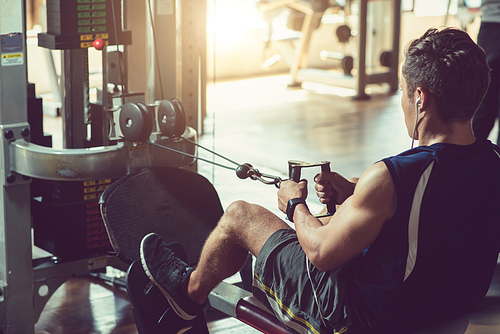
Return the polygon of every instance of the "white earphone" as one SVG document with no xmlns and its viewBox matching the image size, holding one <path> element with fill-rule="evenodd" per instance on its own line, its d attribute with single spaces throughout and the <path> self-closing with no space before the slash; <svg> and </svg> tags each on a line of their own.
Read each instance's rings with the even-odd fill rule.
<svg viewBox="0 0 500 334">
<path fill-rule="evenodd" d="M 414 146 L 415 136 L 418 120 L 419 110 L 420 112 L 419 104 L 421 100 L 421 98 L 420 96 L 416 99 L 415 104 L 415 114 L 416 112 L 415 119 L 415 123 L 413 131 L 412 138 L 411 148 L 412 150 Z"/>
</svg>

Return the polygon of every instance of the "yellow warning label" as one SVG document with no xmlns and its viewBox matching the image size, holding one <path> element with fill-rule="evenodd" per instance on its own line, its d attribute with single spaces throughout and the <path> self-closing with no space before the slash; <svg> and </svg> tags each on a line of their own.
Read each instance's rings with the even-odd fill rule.
<svg viewBox="0 0 500 334">
<path fill-rule="evenodd" d="M 2 59 L 7 59 L 18 58 L 22 58 L 23 56 L 23 54 L 21 53 L 18 53 L 14 54 L 4 54 L 2 55 Z"/>
<path fill-rule="evenodd" d="M 22 65 L 24 64 L 24 60 L 23 53 L 12 53 L 10 54 L 2 54 L 1 57 L 1 66 L 9 66 Z"/>
</svg>

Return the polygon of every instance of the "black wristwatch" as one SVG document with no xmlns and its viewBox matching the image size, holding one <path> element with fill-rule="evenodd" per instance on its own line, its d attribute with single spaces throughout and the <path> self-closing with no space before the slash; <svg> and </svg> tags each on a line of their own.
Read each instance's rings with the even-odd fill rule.
<svg viewBox="0 0 500 334">
<path fill-rule="evenodd" d="M 286 212 L 287 217 L 290 222 L 293 222 L 293 217 L 295 209 L 295 207 L 299 204 L 305 204 L 306 206 L 306 202 L 305 199 L 299 198 L 293 198 L 288 201 Z"/>
</svg>

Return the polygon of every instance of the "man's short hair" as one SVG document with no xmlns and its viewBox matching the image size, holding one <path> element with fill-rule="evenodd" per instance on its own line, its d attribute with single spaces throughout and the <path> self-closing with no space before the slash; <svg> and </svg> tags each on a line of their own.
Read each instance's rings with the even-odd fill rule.
<svg viewBox="0 0 500 334">
<path fill-rule="evenodd" d="M 440 29 L 430 28 L 425 34 L 409 43 L 406 47 L 405 54 L 406 58 L 402 68 L 402 73 L 406 81 L 408 95 L 413 101 L 413 94 L 418 86 L 422 86 L 435 96 L 438 115 L 441 121 L 447 122 L 452 121 L 466 121 L 471 119 L 483 99 L 489 84 L 489 69 L 484 50 L 475 43 L 466 32 L 455 28 L 448 28 Z"/>
</svg>

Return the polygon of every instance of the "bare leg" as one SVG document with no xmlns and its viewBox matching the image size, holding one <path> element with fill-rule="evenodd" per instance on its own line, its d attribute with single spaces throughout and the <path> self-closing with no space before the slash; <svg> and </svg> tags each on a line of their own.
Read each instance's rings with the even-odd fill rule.
<svg viewBox="0 0 500 334">
<path fill-rule="evenodd" d="M 245 262 L 249 252 L 256 256 L 268 238 L 277 230 L 289 227 L 285 222 L 268 210 L 260 206 L 247 203 L 243 201 L 237 201 L 229 206 L 217 226 L 208 237 L 202 251 L 197 268 L 190 276 L 187 290 L 189 298 L 201 304 L 207 299 L 210 293 L 222 280 L 235 274 L 241 269 Z"/>
</svg>

